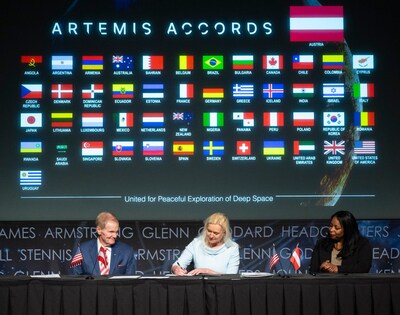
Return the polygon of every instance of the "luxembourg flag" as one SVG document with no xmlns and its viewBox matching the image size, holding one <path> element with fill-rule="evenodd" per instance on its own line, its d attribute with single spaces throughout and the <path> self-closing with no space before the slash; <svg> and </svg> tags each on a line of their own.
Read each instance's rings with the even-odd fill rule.
<svg viewBox="0 0 400 315">
<path fill-rule="evenodd" d="M 344 29 L 343 6 L 290 6 L 290 42 L 344 42 Z"/>
</svg>

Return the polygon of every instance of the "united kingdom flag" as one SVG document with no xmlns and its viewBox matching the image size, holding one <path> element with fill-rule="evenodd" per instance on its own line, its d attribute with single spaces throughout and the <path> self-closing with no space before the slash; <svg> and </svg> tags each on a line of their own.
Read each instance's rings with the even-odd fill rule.
<svg viewBox="0 0 400 315">
<path fill-rule="evenodd" d="M 342 141 L 337 141 L 333 140 L 332 142 L 325 140 L 324 143 L 324 155 L 330 155 L 328 154 L 336 155 L 341 154 L 339 155 L 344 155 L 345 153 L 345 141 L 341 140 Z"/>
</svg>

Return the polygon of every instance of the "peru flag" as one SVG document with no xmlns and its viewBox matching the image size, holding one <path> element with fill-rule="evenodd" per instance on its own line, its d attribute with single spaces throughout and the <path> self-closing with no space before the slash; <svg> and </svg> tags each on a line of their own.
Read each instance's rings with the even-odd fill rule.
<svg viewBox="0 0 400 315">
<path fill-rule="evenodd" d="M 343 6 L 290 6 L 290 42 L 344 42 L 344 29 Z"/>
</svg>

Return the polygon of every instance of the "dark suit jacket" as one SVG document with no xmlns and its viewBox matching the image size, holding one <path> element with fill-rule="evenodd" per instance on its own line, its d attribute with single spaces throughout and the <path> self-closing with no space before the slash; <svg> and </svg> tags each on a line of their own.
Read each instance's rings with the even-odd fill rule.
<svg viewBox="0 0 400 315">
<path fill-rule="evenodd" d="M 371 267 L 372 261 L 372 248 L 369 242 L 366 238 L 361 238 L 358 243 L 355 251 L 353 255 L 346 257 L 342 259 L 342 265 L 338 267 L 338 273 L 368 273 Z M 328 248 L 322 246 L 324 239 L 320 239 L 317 243 L 314 248 L 310 264 L 310 272 L 315 273 L 321 272 L 320 266 L 323 262 L 327 260 L 331 261 L 331 252 L 333 248 L 333 244 Z"/>
<path fill-rule="evenodd" d="M 112 245 L 110 270 L 109 275 L 132 275 L 136 270 L 136 261 L 134 256 L 134 252 L 132 247 L 117 240 L 117 241 L 113 247 Z M 81 244 L 77 250 L 82 252 L 83 259 L 81 263 L 71 268 L 70 269 L 72 275 L 92 275 L 96 276 L 100 275 L 100 270 L 99 263 L 97 260 L 98 254 L 97 243 L 97 239 L 92 239 Z"/>
</svg>

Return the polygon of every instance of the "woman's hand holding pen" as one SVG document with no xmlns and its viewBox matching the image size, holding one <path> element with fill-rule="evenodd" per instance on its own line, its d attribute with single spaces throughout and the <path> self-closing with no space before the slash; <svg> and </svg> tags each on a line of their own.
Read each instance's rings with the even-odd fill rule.
<svg viewBox="0 0 400 315">
<path fill-rule="evenodd" d="M 176 275 L 186 275 L 188 273 L 186 269 L 181 267 L 178 262 L 177 264 L 172 267 L 172 272 Z"/>
</svg>

